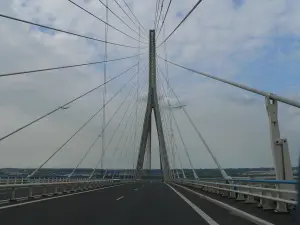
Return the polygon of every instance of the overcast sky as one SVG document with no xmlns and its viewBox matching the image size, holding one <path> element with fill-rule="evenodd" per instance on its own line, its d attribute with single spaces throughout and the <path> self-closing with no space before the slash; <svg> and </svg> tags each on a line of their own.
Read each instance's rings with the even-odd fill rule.
<svg viewBox="0 0 300 225">
<path fill-rule="evenodd" d="M 204 0 L 195 11 L 167 42 L 168 59 L 182 65 L 300 101 L 299 61 L 300 57 L 300 0 Z M 263 98 L 175 67 L 168 65 L 170 83 L 189 113 L 223 167 L 252 167 L 273 166 L 270 142 L 268 119 Z M 0 136 L 3 136 L 74 98 L 103 83 L 103 64 L 16 76 L 2 77 L 0 83 Z M 35 27 L 0 17 L 0 72 L 4 73 L 98 61 L 104 59 L 104 47 L 103 43 Z M 0 167 L 36 167 L 44 161 L 102 106 L 102 88 L 71 104 L 69 109 L 59 111 L 16 134 L 0 142 Z M 141 134 L 140 130 L 145 109 L 145 99 L 147 95 L 148 53 L 147 45 L 142 43 L 140 62 L 141 69 L 139 79 L 135 78 L 107 105 L 106 121 L 108 122 L 124 99 L 127 99 L 105 130 L 105 142 L 107 146 L 128 107 L 128 110 L 105 154 L 103 167 L 114 168 L 132 168 L 136 155 L 133 147 L 135 126 L 139 126 L 137 133 L 137 146 Z M 2 0 L 0 4 L 0 13 L 104 40 L 104 24 L 66 0 Z M 75 167 L 101 131 L 102 123 L 102 113 L 100 113 L 54 157 L 44 167 Z M 195 168 L 216 168 L 214 163 L 181 110 L 177 108 L 174 112 Z M 292 163 L 296 166 L 300 145 L 300 109 L 280 104 L 279 115 L 282 137 L 288 138 Z M 197 1 L 193 0 L 173 0 L 165 23 L 165 27 L 157 40 L 158 44 L 172 31 Z M 141 31 L 142 35 L 148 37 L 148 29 L 153 29 L 154 24 L 156 0 L 126 0 L 147 32 Z M 107 77 L 112 77 L 137 63 L 138 57 L 108 63 Z M 111 98 L 137 71 L 136 66 L 125 74 L 107 85 L 107 99 Z M 97 0 L 73 0 L 79 4 L 105 21 L 105 7 Z M 125 6 L 123 0 L 117 0 L 136 24 L 132 23 L 113 0 L 108 0 L 110 8 L 132 28 L 138 33 L 138 24 Z M 111 59 L 138 54 L 138 49 L 112 45 L 108 44 L 108 58 Z M 138 42 L 109 27 L 108 32 L 108 41 L 138 47 Z M 101 137 L 97 143 L 83 162 L 81 167 L 94 167 L 101 155 Z M 113 14 L 109 13 L 109 23 L 133 37 L 137 39 L 138 35 L 116 18 Z M 179 158 L 186 169 L 190 167 L 175 126 L 173 126 Z M 152 168 L 159 168 L 159 162 L 157 138 L 153 138 Z M 167 117 L 169 110 L 161 103 L 163 118 Z M 139 96 L 136 100 L 136 84 L 139 80 Z M 158 63 L 165 72 L 165 63 L 158 59 Z M 158 50 L 159 55 L 165 55 L 163 45 Z M 163 14 L 169 1 L 164 0 Z M 136 104 L 139 110 L 137 117 L 135 116 Z M 172 94 L 168 99 L 176 103 Z M 160 76 L 157 83 L 162 84 L 163 80 Z M 176 167 L 181 166 L 176 158 Z"/>
</svg>

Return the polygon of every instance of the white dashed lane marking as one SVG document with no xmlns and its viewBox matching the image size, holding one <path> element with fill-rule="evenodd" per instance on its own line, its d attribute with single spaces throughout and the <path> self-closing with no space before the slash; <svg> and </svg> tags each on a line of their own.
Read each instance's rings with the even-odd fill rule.
<svg viewBox="0 0 300 225">
<path fill-rule="evenodd" d="M 116 198 L 117 201 L 123 199 L 125 197 L 123 196 L 119 197 L 117 200 Z"/>
</svg>

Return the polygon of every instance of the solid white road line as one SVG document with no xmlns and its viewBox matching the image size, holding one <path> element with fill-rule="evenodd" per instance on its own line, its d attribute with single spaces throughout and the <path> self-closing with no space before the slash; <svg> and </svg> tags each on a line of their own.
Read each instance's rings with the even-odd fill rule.
<svg viewBox="0 0 300 225">
<path fill-rule="evenodd" d="M 186 187 L 173 183 L 173 184 L 190 192 L 194 194 L 199 196 L 199 197 L 207 200 L 215 204 L 232 212 L 236 215 L 255 224 L 260 225 L 274 225 L 274 224 L 259 218 L 255 216 L 238 209 L 227 204 L 217 200 L 204 195 L 190 189 Z"/>
<path fill-rule="evenodd" d="M 133 190 L 136 191 L 139 189 L 137 188 L 135 189 Z"/>
<path fill-rule="evenodd" d="M 209 216 L 204 212 L 188 199 L 176 190 L 171 186 L 169 184 L 165 184 L 170 188 L 180 197 L 190 206 L 210 225 L 220 225 Z"/>
<path fill-rule="evenodd" d="M 11 205 L 8 205 L 0 207 L 0 210 L 8 208 L 10 208 L 25 205 L 34 203 L 46 201 L 56 199 L 70 196 L 77 195 L 90 192 L 96 191 L 104 189 L 107 189 L 115 187 L 121 186 L 124 184 L 119 184 L 121 185 L 117 185 L 105 187 L 91 190 L 79 192 L 77 193 L 68 194 L 54 197 L 49 198 L 41 199 L 25 202 L 20 203 Z"/>
<path fill-rule="evenodd" d="M 117 201 L 125 197 L 123 196 L 119 197 L 117 200 L 116 198 Z"/>
</svg>

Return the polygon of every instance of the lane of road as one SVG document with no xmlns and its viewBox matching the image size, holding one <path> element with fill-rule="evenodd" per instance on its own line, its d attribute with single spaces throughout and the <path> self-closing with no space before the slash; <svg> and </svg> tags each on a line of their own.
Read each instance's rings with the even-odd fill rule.
<svg viewBox="0 0 300 225">
<path fill-rule="evenodd" d="M 208 215 L 214 219 L 218 224 L 227 225 L 253 225 L 253 223 L 246 220 L 238 216 L 238 215 L 223 208 L 219 207 L 213 203 L 199 197 L 194 194 L 176 186 L 172 185 L 175 189 L 176 190 L 187 198 L 193 203 L 200 208 Z"/>
<path fill-rule="evenodd" d="M 157 182 L 147 183 L 136 191 L 131 192 L 135 194 L 129 197 L 125 196 L 118 206 L 118 210 L 117 215 L 108 222 L 102 224 L 125 225 L 194 225 L 208 225 L 193 209 L 180 198 L 167 186 L 163 183 Z"/>
</svg>

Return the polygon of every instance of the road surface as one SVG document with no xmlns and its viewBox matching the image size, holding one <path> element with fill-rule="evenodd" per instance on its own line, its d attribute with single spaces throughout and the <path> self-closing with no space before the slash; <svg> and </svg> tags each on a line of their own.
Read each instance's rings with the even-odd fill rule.
<svg viewBox="0 0 300 225">
<path fill-rule="evenodd" d="M 199 225 L 250 225 L 251 223 L 239 217 L 234 214 L 207 201 L 192 195 L 177 187 L 172 187 L 160 182 L 148 182 L 144 183 L 126 184 L 118 186 L 104 187 L 104 189 L 51 199 L 42 199 L 32 203 L 26 203 L 22 205 L 14 205 L 14 207 L 0 206 L 0 223 L 7 225 L 100 225 Z"/>
</svg>

